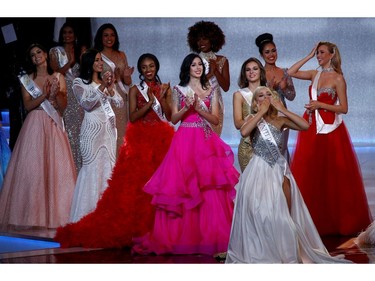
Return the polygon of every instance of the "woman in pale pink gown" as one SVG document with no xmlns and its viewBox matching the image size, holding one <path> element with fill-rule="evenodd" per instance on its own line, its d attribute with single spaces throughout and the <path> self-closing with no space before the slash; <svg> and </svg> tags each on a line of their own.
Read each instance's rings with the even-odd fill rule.
<svg viewBox="0 0 375 281">
<path fill-rule="evenodd" d="M 66 107 L 66 84 L 63 76 L 53 72 L 48 63 L 48 54 L 46 49 L 38 44 L 32 44 L 27 51 L 27 55 L 32 64 L 32 73 L 19 75 L 22 88 L 23 102 L 28 114 L 22 127 L 13 151 L 5 177 L 0 197 L 0 229 L 4 230 L 37 228 L 41 229 L 54 229 L 68 222 L 70 210 L 76 179 L 76 172 L 68 137 L 63 124 L 62 115 Z"/>
</svg>

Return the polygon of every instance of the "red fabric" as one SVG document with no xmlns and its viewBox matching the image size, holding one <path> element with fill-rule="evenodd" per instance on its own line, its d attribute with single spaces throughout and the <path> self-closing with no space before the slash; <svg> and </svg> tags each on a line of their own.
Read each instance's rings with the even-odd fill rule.
<svg viewBox="0 0 375 281">
<path fill-rule="evenodd" d="M 143 191 L 143 187 L 158 167 L 167 151 L 175 130 L 169 124 L 162 122 L 144 122 L 140 121 L 133 124 L 129 123 L 124 142 L 107 188 L 99 201 L 96 209 L 76 223 L 66 225 L 58 229 L 54 240 L 60 243 L 63 248 L 69 247 L 112 248 L 131 246 L 132 237 L 145 235 L 152 228 L 154 217 L 154 208 L 151 204 L 151 196 Z"/>
<path fill-rule="evenodd" d="M 291 169 L 311 215 L 320 235 L 356 235 L 362 230 L 366 228 L 372 221 L 363 182 L 359 164 L 345 124 L 343 123 L 333 132 L 326 134 L 316 134 L 316 127 L 315 116 L 313 113 L 311 117 L 312 124 L 308 130 L 299 132 L 295 152 L 292 158 Z M 331 123 L 334 119 L 334 113 L 321 110 L 321 114 L 326 123 Z M 319 95 L 318 100 L 333 104 L 335 100 L 327 93 L 323 93 Z M 305 113 L 304 117 L 307 121 L 310 117 Z"/>
</svg>

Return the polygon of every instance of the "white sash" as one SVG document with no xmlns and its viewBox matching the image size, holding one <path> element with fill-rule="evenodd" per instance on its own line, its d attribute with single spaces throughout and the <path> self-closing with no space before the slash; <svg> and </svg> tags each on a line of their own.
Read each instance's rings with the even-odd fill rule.
<svg viewBox="0 0 375 281">
<path fill-rule="evenodd" d="M 57 56 L 58 61 L 60 68 L 68 64 L 68 57 L 66 53 L 64 48 L 62 47 L 56 47 L 51 50 L 56 52 L 55 53 Z M 75 78 L 72 72 L 72 70 L 73 69 L 69 68 L 65 75 L 68 76 L 69 79 L 72 80 Z"/>
<path fill-rule="evenodd" d="M 251 107 L 252 97 L 253 99 L 253 93 L 247 88 L 241 88 L 243 89 L 239 89 L 239 91 L 243 97 L 250 107 Z"/>
<path fill-rule="evenodd" d="M 163 113 L 161 105 L 157 98 L 155 98 L 154 101 L 153 105 L 152 103 L 152 108 L 154 111 L 162 121 L 166 121 L 166 119 Z M 149 88 L 147 84 L 145 82 L 143 91 L 141 87 L 139 84 L 136 85 L 138 89 L 139 90 L 146 101 L 147 102 L 149 102 L 149 98 L 147 94 L 148 88 Z"/>
<path fill-rule="evenodd" d="M 187 86 L 183 87 L 178 85 L 176 86 L 180 91 L 180 92 L 184 94 L 185 97 L 194 97 L 194 91 L 189 87 L 191 86 Z M 199 98 L 198 97 L 199 106 L 200 104 L 201 108 L 207 112 L 209 112 L 209 110 L 205 103 Z M 199 115 L 198 115 L 201 120 L 204 121 L 212 130 L 212 125 L 204 118 L 203 118 Z"/>
<path fill-rule="evenodd" d="M 107 57 L 102 53 L 101 52 L 102 59 L 108 64 L 111 69 L 113 73 L 114 76 L 115 74 L 115 70 L 116 66 L 114 62 L 113 62 Z M 122 81 L 117 81 L 117 79 L 116 78 L 116 83 L 119 87 L 122 92 L 124 93 L 128 93 L 128 91 L 125 87 L 125 86 Z"/>
<path fill-rule="evenodd" d="M 42 92 L 30 77 L 25 73 L 21 73 L 18 77 L 20 81 L 25 88 L 26 90 L 34 99 L 42 95 Z M 44 100 L 40 105 L 43 109 L 54 121 L 63 131 L 65 131 L 63 119 L 52 105 L 48 100 Z"/>
<path fill-rule="evenodd" d="M 341 114 L 339 114 L 335 113 L 335 119 L 333 123 L 334 124 L 325 124 L 319 113 L 319 110 L 315 110 L 316 124 L 317 135 L 318 134 L 326 134 L 331 132 L 335 130 L 342 122 L 342 118 Z M 321 71 L 318 71 L 313 82 L 312 86 L 311 95 L 313 100 L 317 100 L 317 86 Z M 339 99 L 337 98 L 335 105 L 339 105 Z"/>
<path fill-rule="evenodd" d="M 267 146 L 267 147 L 276 163 L 282 156 L 279 150 L 276 142 L 272 134 L 268 125 L 262 117 L 261 119 L 258 123 L 257 126 L 260 132 L 263 139 L 264 139 Z"/>
<path fill-rule="evenodd" d="M 108 97 L 106 95 L 107 90 L 105 87 L 103 99 L 102 97 L 101 100 L 101 106 L 104 112 L 107 117 L 107 120 L 115 120 L 115 114 L 110 103 L 110 101 Z M 93 81 L 94 87 L 97 91 L 101 92 L 99 88 L 101 86 L 94 82 Z M 116 126 L 115 125 L 114 122 L 112 125 Z"/>
</svg>

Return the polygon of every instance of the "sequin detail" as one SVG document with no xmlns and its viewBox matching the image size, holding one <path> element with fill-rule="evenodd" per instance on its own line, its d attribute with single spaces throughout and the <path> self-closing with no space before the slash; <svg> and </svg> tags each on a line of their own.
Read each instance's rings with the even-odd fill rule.
<svg viewBox="0 0 375 281">
<path fill-rule="evenodd" d="M 253 153 L 257 155 L 263 159 L 265 161 L 272 167 L 274 166 L 277 161 L 273 156 L 270 151 L 269 152 L 268 146 L 274 146 L 274 144 L 270 143 L 263 139 L 258 129 L 257 128 L 252 138 L 253 148 L 254 148 Z M 278 147 L 278 150 L 281 151 L 282 145 L 282 132 L 271 124 L 267 123 L 274 138 Z"/>
</svg>

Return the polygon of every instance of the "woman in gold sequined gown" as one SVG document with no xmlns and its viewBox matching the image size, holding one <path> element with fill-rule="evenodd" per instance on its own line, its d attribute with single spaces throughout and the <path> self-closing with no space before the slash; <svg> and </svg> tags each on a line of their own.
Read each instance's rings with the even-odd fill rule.
<svg viewBox="0 0 375 281">
<path fill-rule="evenodd" d="M 129 67 L 125 52 L 119 50 L 120 45 L 117 30 L 111 23 L 106 23 L 98 28 L 94 41 L 94 48 L 100 51 L 104 61 L 103 72 L 107 71 L 111 71 L 114 75 L 116 79 L 115 84 L 118 92 L 124 100 L 124 108 L 113 108 L 116 116 L 117 140 L 117 156 L 124 141 L 124 137 L 126 132 L 126 128 L 129 118 L 129 109 L 128 96 L 129 88 L 132 84 L 132 80 L 131 76 L 134 71 L 134 67 Z"/>
<path fill-rule="evenodd" d="M 251 102 L 255 89 L 259 86 L 266 86 L 266 77 L 265 70 L 261 63 L 258 59 L 251 57 L 245 61 L 242 65 L 240 75 L 238 82 L 240 89 L 233 94 L 233 114 L 234 124 L 237 130 L 241 128 L 247 119 L 250 113 L 251 106 Z M 238 148 L 238 159 L 241 171 L 242 173 L 249 162 L 252 155 L 252 147 L 250 137 L 241 137 L 241 139 Z"/>
</svg>

